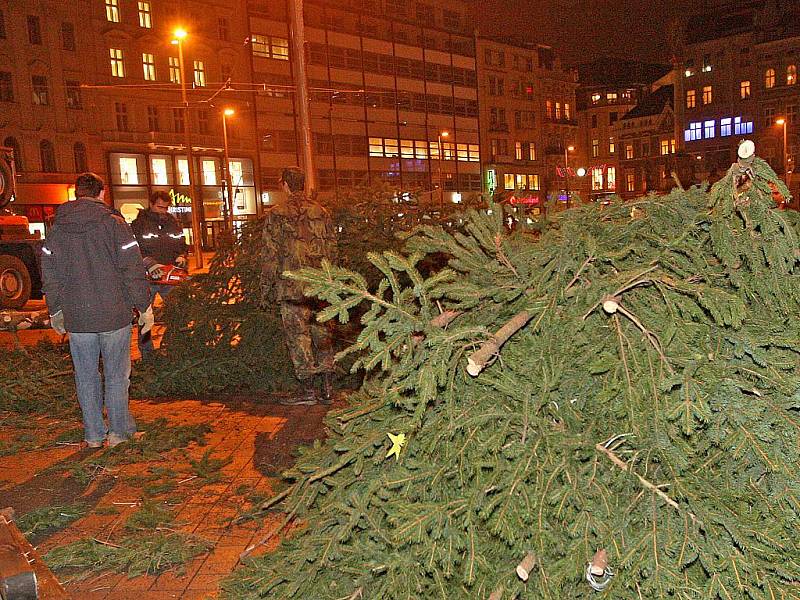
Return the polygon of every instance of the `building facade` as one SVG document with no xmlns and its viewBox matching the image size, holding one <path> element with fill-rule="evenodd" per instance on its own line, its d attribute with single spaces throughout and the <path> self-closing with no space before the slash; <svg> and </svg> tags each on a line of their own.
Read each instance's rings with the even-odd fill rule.
<svg viewBox="0 0 800 600">
<path fill-rule="evenodd" d="M 403 0 L 306 0 L 304 16 L 312 137 L 319 193 L 322 198 L 356 186 L 385 182 L 401 192 L 417 192 L 422 200 L 457 201 L 462 194 L 481 191 L 475 44 L 469 17 L 470 3 L 454 0 L 432 3 Z M 257 90 L 258 123 L 262 187 L 274 195 L 279 171 L 288 164 L 302 163 L 299 109 L 289 44 L 292 28 L 287 0 L 270 3 L 250 3 L 250 23 L 254 82 L 262 87 Z"/>
<path fill-rule="evenodd" d="M 511 201 L 531 205 L 534 215 L 543 209 L 548 200 L 567 205 L 569 182 L 563 170 L 565 148 L 578 146 L 575 93 L 577 85 L 575 72 L 562 69 L 552 48 L 542 45 L 479 37 L 477 43 L 478 84 L 481 130 L 481 150 L 486 191 Z"/>
<path fill-rule="evenodd" d="M 580 83 L 577 98 L 579 130 L 582 136 L 580 146 L 583 150 L 580 158 L 586 169 L 586 180 L 584 184 L 588 201 L 603 201 L 610 195 L 621 192 L 627 188 L 621 178 L 621 161 L 626 152 L 626 147 L 621 143 L 620 136 L 623 131 L 630 138 L 632 121 L 627 122 L 627 128 L 622 127 L 622 119 L 647 98 L 652 90 L 661 85 L 671 72 L 670 66 L 606 58 L 579 66 L 578 70 Z M 649 126 L 645 123 L 635 122 L 640 135 L 644 136 L 643 129 Z M 649 146 L 640 146 L 637 158 L 641 158 L 642 148 L 649 153 Z M 628 144 L 634 144 L 633 140 L 628 138 Z"/>
<path fill-rule="evenodd" d="M 714 180 L 723 174 L 735 159 L 738 143 L 745 138 L 755 141 L 758 155 L 766 159 L 777 173 L 787 180 L 794 199 L 792 206 L 799 207 L 800 184 L 793 172 L 800 143 L 800 123 L 798 115 L 800 100 L 797 72 L 800 65 L 800 6 L 795 2 L 751 2 L 743 4 L 726 4 L 725 18 L 699 14 L 689 21 L 681 63 L 681 74 L 676 83 L 676 113 L 687 152 L 694 157 L 698 178 Z"/>
</svg>

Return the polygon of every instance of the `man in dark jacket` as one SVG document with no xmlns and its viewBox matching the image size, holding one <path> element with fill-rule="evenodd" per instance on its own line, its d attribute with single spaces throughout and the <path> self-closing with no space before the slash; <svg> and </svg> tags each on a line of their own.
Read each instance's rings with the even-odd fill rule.
<svg viewBox="0 0 800 600">
<path fill-rule="evenodd" d="M 186 255 L 187 249 L 182 228 L 176 218 L 170 213 L 171 199 L 168 193 L 163 191 L 156 191 L 151 196 L 149 209 L 140 210 L 136 218 L 131 225 L 134 234 L 139 244 L 145 267 L 150 278 L 151 298 L 155 299 L 156 294 L 160 295 L 163 301 L 171 290 L 171 286 L 152 282 L 161 278 L 171 264 L 185 270 L 189 264 Z M 143 356 L 149 354 L 153 349 L 152 339 L 148 336 L 143 336 L 140 330 L 139 337 L 139 348 Z"/>
<path fill-rule="evenodd" d="M 334 371 L 334 350 L 331 335 L 326 325 L 318 323 L 314 317 L 315 303 L 303 295 L 303 284 L 280 277 L 286 271 L 294 271 L 304 267 L 319 267 L 322 259 L 335 260 L 337 252 L 336 234 L 331 216 L 325 208 L 308 198 L 304 193 L 305 175 L 298 167 L 288 167 L 283 172 L 280 185 L 288 195 L 287 201 L 277 203 L 267 211 L 264 221 L 261 284 L 261 299 L 263 305 L 279 303 L 284 334 L 296 376 L 305 387 L 305 393 L 299 397 L 283 400 L 283 404 L 313 404 L 319 401 L 328 405 L 332 398 L 332 375 Z"/>
<path fill-rule="evenodd" d="M 128 440 L 137 429 L 129 411 L 128 394 L 131 367 L 130 356 L 131 317 L 134 309 L 138 309 L 140 329 L 149 330 L 153 322 L 150 294 L 137 241 L 120 213 L 104 204 L 104 182 L 94 173 L 84 173 L 78 176 L 75 186 L 76 200 L 60 206 L 53 225 L 42 248 L 43 286 L 53 329 L 62 334 L 68 332 L 78 398 L 82 410 L 85 439 L 89 447 L 101 447 L 107 435 L 110 447 Z M 98 362 L 102 356 L 105 384 L 105 395 L 101 384 Z M 108 428 L 103 419 L 103 404 L 108 412 Z"/>
</svg>

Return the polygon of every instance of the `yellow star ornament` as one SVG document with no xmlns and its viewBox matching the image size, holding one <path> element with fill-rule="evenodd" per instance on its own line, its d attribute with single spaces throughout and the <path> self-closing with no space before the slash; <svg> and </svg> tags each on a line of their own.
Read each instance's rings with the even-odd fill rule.
<svg viewBox="0 0 800 600">
<path fill-rule="evenodd" d="M 391 433 L 386 433 L 392 442 L 392 446 L 388 452 L 386 456 L 388 458 L 394 454 L 396 459 L 399 460 L 400 452 L 406 441 L 406 435 L 402 433 L 395 435 Z"/>
</svg>

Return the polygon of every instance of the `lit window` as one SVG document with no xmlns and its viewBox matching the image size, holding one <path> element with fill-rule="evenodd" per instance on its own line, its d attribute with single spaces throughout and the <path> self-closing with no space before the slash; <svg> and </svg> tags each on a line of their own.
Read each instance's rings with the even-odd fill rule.
<svg viewBox="0 0 800 600">
<path fill-rule="evenodd" d="M 369 140 L 369 155 L 375 157 L 379 157 L 383 156 L 383 138 L 374 138 L 370 137 Z"/>
<path fill-rule="evenodd" d="M 745 80 L 740 82 L 740 98 L 745 99 L 750 97 L 751 93 L 751 85 L 749 80 Z"/>
<path fill-rule="evenodd" d="M 665 139 L 660 141 L 660 152 L 662 156 L 664 155 L 668 155 L 670 150 L 669 140 Z"/>
<path fill-rule="evenodd" d="M 562 115 L 561 110 L 561 103 L 556 101 L 555 106 L 555 119 L 560 120 Z"/>
<path fill-rule="evenodd" d="M 441 144 L 442 152 L 442 160 L 455 160 L 455 144 L 448 142 Z"/>
<path fill-rule="evenodd" d="M 715 138 L 715 120 L 708 120 L 704 122 L 704 136 L 706 139 Z"/>
<path fill-rule="evenodd" d="M 515 143 L 515 159 L 519 161 L 523 159 L 523 153 L 522 142 L 518 141 L 516 142 Z"/>
<path fill-rule="evenodd" d="M 699 122 L 694 122 L 689 124 L 689 129 L 685 130 L 685 141 L 694 141 L 702 139 L 702 124 Z"/>
<path fill-rule="evenodd" d="M 119 0 L 105 0 L 106 19 L 110 22 L 120 22 L 119 4 Z"/>
<path fill-rule="evenodd" d="M 428 142 L 423 140 L 415 140 L 414 144 L 415 148 L 415 158 L 425 160 L 428 158 Z"/>
<path fill-rule="evenodd" d="M 795 85 L 797 82 L 797 72 L 796 65 L 792 64 L 787 67 L 786 77 L 786 81 L 787 85 Z"/>
<path fill-rule="evenodd" d="M 178 180 L 179 185 L 189 185 L 190 180 L 189 176 L 189 172 L 188 163 L 187 159 L 179 159 L 177 160 L 178 172 L 179 177 Z"/>
<path fill-rule="evenodd" d="M 155 185 L 168 185 L 167 162 L 165 158 L 151 158 L 151 173 L 152 183 Z"/>
<path fill-rule="evenodd" d="M 216 161 L 212 160 L 202 160 L 201 163 L 203 185 L 209 186 L 213 186 L 217 185 Z"/>
<path fill-rule="evenodd" d="M 702 98 L 704 106 L 712 102 L 712 86 L 703 86 L 703 94 Z"/>
<path fill-rule="evenodd" d="M 570 107 L 569 103 L 565 103 L 564 106 L 564 119 L 569 120 L 570 118 Z"/>
<path fill-rule="evenodd" d="M 155 74 L 155 65 L 154 58 L 153 54 L 149 53 L 142 53 L 142 60 L 144 79 L 148 81 L 153 81 L 156 79 Z"/>
<path fill-rule="evenodd" d="M 480 148 L 478 144 L 468 144 L 468 158 L 469 162 L 480 162 Z"/>
<path fill-rule="evenodd" d="M 139 179 L 137 159 L 133 157 L 121 157 L 118 159 L 120 174 L 120 180 L 122 184 L 133 185 L 139 184 Z"/>
<path fill-rule="evenodd" d="M 670 152 L 671 154 L 675 154 L 676 152 L 676 140 L 675 138 L 671 138 L 670 141 Z"/>
<path fill-rule="evenodd" d="M 734 135 L 742 135 L 752 133 L 753 129 L 753 125 L 752 121 L 742 121 L 742 117 L 734 117 Z"/>
<path fill-rule="evenodd" d="M 534 142 L 530 142 L 528 145 L 528 159 L 532 161 L 536 161 L 536 147 Z"/>
<path fill-rule="evenodd" d="M 618 96 L 616 92 L 610 92 L 606 94 L 606 97 L 607 101 L 612 102 L 616 102 L 618 97 Z"/>
<path fill-rule="evenodd" d="M 169 74 L 170 82 L 176 84 L 180 84 L 180 67 L 179 58 L 170 56 L 169 59 Z"/>
<path fill-rule="evenodd" d="M 626 175 L 626 188 L 629 193 L 635 191 L 635 173 L 629 171 Z"/>
<path fill-rule="evenodd" d="M 686 108 L 694 108 L 696 105 L 696 94 L 695 90 L 686 90 Z"/>
<path fill-rule="evenodd" d="M 693 69 L 689 68 L 687 68 L 684 72 L 684 76 L 687 78 L 691 77 L 695 74 L 694 73 Z"/>
<path fill-rule="evenodd" d="M 598 157 L 599 155 L 599 140 L 597 139 L 593 139 L 592 142 L 592 156 L 594 157 Z"/>
<path fill-rule="evenodd" d="M 149 1 L 140 1 L 138 3 L 138 11 L 139 23 L 140 27 L 145 28 L 152 28 L 151 11 L 151 6 Z"/>
<path fill-rule="evenodd" d="M 539 175 L 537 174 L 530 174 L 527 176 L 528 180 L 528 189 L 533 190 L 540 190 Z"/>
<path fill-rule="evenodd" d="M 608 167 L 606 174 L 606 184 L 608 190 L 613 191 L 616 189 L 616 171 L 615 167 Z"/>
<path fill-rule="evenodd" d="M 615 141 L 614 137 L 610 137 L 609 140 L 609 154 L 615 154 Z"/>
<path fill-rule="evenodd" d="M 775 86 L 776 78 L 775 70 L 772 68 L 768 68 L 765 73 L 765 86 L 768 90 Z"/>
<path fill-rule="evenodd" d="M 414 144 L 413 140 L 400 140 L 400 150 L 402 158 L 414 158 Z"/>
<path fill-rule="evenodd" d="M 504 188 L 507 190 L 514 190 L 515 186 L 514 175 L 507 173 L 504 176 Z"/>
<path fill-rule="evenodd" d="M 720 136 L 723 137 L 730 136 L 732 133 L 732 118 L 722 118 L 720 121 Z"/>
<path fill-rule="evenodd" d="M 526 188 L 526 181 L 527 179 L 525 174 L 516 174 L 515 177 L 516 188 L 521 190 Z"/>
<path fill-rule="evenodd" d="M 601 97 L 602 96 L 598 93 L 594 93 L 593 95 L 592 93 L 591 100 L 592 104 L 597 104 L 599 101 Z"/>
<path fill-rule="evenodd" d="M 704 55 L 703 60 L 703 64 L 701 70 L 703 72 L 710 72 L 712 71 L 712 67 L 710 61 L 710 55 Z"/>
<path fill-rule="evenodd" d="M 109 51 L 111 70 L 112 77 L 124 77 L 124 73 L 123 50 L 116 48 L 110 48 Z"/>
<path fill-rule="evenodd" d="M 199 60 L 194 60 L 194 82 L 196 86 L 201 87 L 205 87 L 206 81 L 204 66 L 204 62 Z"/>
<path fill-rule="evenodd" d="M 600 190 L 603 188 L 603 171 L 602 167 L 592 167 L 592 176 L 591 183 L 593 191 Z"/>
<path fill-rule="evenodd" d="M 546 103 L 546 117 L 552 119 L 553 117 L 553 104 L 551 100 L 547 100 Z"/>
<path fill-rule="evenodd" d="M 626 159 L 633 159 L 634 157 L 634 149 L 632 144 L 626 144 Z"/>
<path fill-rule="evenodd" d="M 289 52 L 288 39 L 258 34 L 253 34 L 250 39 L 253 55 L 268 58 L 280 60 L 288 60 L 289 56 Z"/>
</svg>

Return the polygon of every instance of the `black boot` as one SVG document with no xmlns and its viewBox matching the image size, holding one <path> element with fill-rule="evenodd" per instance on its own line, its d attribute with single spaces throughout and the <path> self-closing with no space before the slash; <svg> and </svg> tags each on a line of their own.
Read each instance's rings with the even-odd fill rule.
<svg viewBox="0 0 800 600">
<path fill-rule="evenodd" d="M 315 376 L 315 385 L 320 403 L 326 405 L 331 405 L 333 397 L 332 373 L 320 373 Z"/>
</svg>

